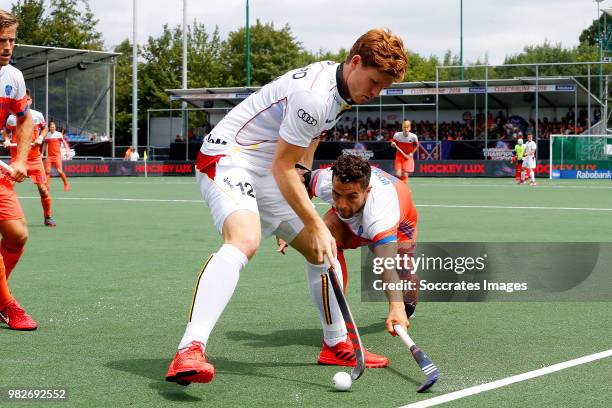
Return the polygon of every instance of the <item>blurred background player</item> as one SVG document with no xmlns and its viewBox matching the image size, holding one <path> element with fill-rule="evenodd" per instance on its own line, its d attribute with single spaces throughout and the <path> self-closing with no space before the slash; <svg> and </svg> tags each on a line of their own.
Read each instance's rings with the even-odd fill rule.
<svg viewBox="0 0 612 408">
<path fill-rule="evenodd" d="M 25 218 L 13 187 L 13 181 L 22 182 L 27 175 L 26 161 L 30 147 L 30 137 L 33 131 L 33 124 L 27 103 L 25 82 L 21 72 L 9 64 L 15 44 L 17 27 L 17 21 L 14 16 L 4 10 L 0 10 L 0 123 L 4 123 L 9 114 L 16 114 L 16 127 L 15 132 L 18 142 L 15 160 L 12 164 L 12 172 L 10 176 L 4 175 L 0 176 L 0 233 L 2 237 L 0 244 L 0 322 L 7 324 L 10 329 L 17 330 L 35 330 L 37 326 L 36 322 L 30 317 L 13 297 L 8 288 L 8 280 L 10 275 L 22 254 L 28 236 L 28 232 Z"/>
<path fill-rule="evenodd" d="M 27 173 L 33 183 L 37 186 L 40 197 L 43 210 L 44 220 L 44 225 L 51 227 L 55 227 L 56 223 L 52 217 L 52 201 L 47 184 L 47 181 L 40 148 L 47 133 L 47 129 L 43 114 L 35 110 L 31 109 L 32 100 L 30 91 L 28 88 L 26 95 L 34 126 L 34 131 L 31 140 L 31 147 L 28 155 L 27 164 Z M 15 161 L 17 147 L 17 139 L 15 136 L 16 119 L 15 115 L 10 115 L 7 121 L 6 129 L 4 137 L 4 143 L 5 147 L 10 147 L 11 157 L 11 164 Z M 11 135 L 9 138 L 9 131 Z"/>
<path fill-rule="evenodd" d="M 49 121 L 49 128 L 44 141 L 47 147 L 47 157 L 45 161 L 45 169 L 47 181 L 47 188 L 49 188 L 51 175 L 51 166 L 55 167 L 63 182 L 64 187 L 64 191 L 69 191 L 70 187 L 62 167 L 62 161 L 61 146 L 64 145 L 65 151 L 69 151 L 70 147 L 68 143 L 64 138 L 62 133 L 56 130 L 56 125 L 54 121 Z"/>
<path fill-rule="evenodd" d="M 530 186 L 536 186 L 537 184 L 535 180 L 536 158 L 537 145 L 533 139 L 533 135 L 530 131 L 527 136 L 528 141 L 525 145 L 525 149 L 523 163 L 523 167 L 525 170 L 526 176 L 525 174 L 526 179 L 530 179 Z"/>
<path fill-rule="evenodd" d="M 515 164 L 515 178 L 518 184 L 524 183 L 523 168 L 523 159 L 526 147 L 522 138 L 519 138 L 516 144 L 512 153 L 513 154 L 512 159 Z"/>
<path fill-rule="evenodd" d="M 403 131 L 394 133 L 392 140 L 390 141 L 391 147 L 396 149 L 395 166 L 396 176 L 403 181 L 408 181 L 408 176 L 414 172 L 414 164 L 413 153 L 418 147 L 418 139 L 417 135 L 411 132 L 411 123 L 409 120 L 405 120 L 402 127 Z"/>
<path fill-rule="evenodd" d="M 307 188 L 310 195 L 318 197 L 333 207 L 324 216 L 325 223 L 334 236 L 338 249 L 338 258 L 342 267 L 344 286 L 346 290 L 348 275 L 343 249 L 353 249 L 368 245 L 376 257 L 388 256 L 394 259 L 397 253 L 413 258 L 416 244 L 418 214 L 407 185 L 391 175 L 379 169 L 372 168 L 367 160 L 355 155 L 343 155 L 329 168 L 312 171 Z M 404 294 L 404 300 L 407 317 L 411 316 L 416 306 L 418 292 L 414 290 Z M 417 276 L 401 269 L 399 279 L 413 281 L 418 286 Z"/>
<path fill-rule="evenodd" d="M 294 167 L 322 132 L 333 128 L 340 117 L 354 104 L 364 103 L 378 96 L 383 88 L 403 79 L 408 64 L 402 40 L 385 29 L 373 29 L 360 37 L 352 47 L 345 61 L 340 64 L 324 60 L 288 72 L 249 96 L 227 114 L 205 138 L 196 162 L 196 179 L 204 200 L 209 206 L 215 226 L 222 236 L 224 244 L 207 261 L 199 276 L 185 333 L 166 375 L 166 380 L 186 385 L 192 382 L 206 383 L 214 379 L 215 367 L 206 361 L 204 350 L 211 332 L 231 298 L 239 279 L 240 272 L 259 247 L 262 236 L 276 235 L 287 242 L 305 257 L 310 292 L 319 293 L 326 289 L 329 308 L 321 309 L 325 344 L 348 364 L 356 362 L 353 347 L 347 336 L 346 326 L 334 295 L 327 284 L 329 266 L 333 267 L 330 273 L 341 274 L 341 269 L 337 261 L 335 240 L 314 208 Z M 387 330 L 394 334 L 393 324 L 398 324 L 406 328 L 408 323 L 403 303 L 400 299 L 391 304 L 386 323 Z M 332 319 L 326 319 L 325 310 L 331 314 Z"/>
</svg>

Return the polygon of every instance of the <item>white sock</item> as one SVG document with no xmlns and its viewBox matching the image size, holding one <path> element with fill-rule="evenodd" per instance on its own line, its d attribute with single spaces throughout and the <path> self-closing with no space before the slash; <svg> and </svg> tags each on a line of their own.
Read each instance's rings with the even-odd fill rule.
<svg viewBox="0 0 612 408">
<path fill-rule="evenodd" d="M 531 175 L 531 179 L 534 184 L 535 182 L 535 170 L 532 170 Z"/>
<path fill-rule="evenodd" d="M 192 341 L 198 341 L 206 345 L 211 332 L 232 296 L 239 279 L 240 271 L 248 261 L 246 255 L 233 245 L 224 244 L 208 261 L 199 277 L 190 314 L 190 318 L 184 335 L 179 345 L 179 350 L 189 346 Z"/>
<path fill-rule="evenodd" d="M 313 265 L 306 261 L 306 268 L 311 298 L 319 310 L 321 322 L 323 329 L 325 342 L 328 346 L 332 347 L 341 342 L 346 340 L 347 332 L 345 323 L 340 310 L 330 282 L 326 274 L 327 269 L 324 264 L 320 265 Z M 339 262 L 335 259 L 335 273 L 341 287 L 342 287 L 342 281 L 341 268 Z M 323 292 L 323 285 L 324 281 L 327 287 L 326 293 Z"/>
</svg>

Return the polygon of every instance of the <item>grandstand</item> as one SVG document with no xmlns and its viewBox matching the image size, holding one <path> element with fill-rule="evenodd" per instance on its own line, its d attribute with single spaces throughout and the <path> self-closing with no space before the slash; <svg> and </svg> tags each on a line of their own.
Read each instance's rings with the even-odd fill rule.
<svg viewBox="0 0 612 408">
<path fill-rule="evenodd" d="M 322 142 L 315 157 L 320 166 L 332 160 L 343 150 L 350 149 L 355 143 L 371 152 L 368 157 L 390 170 L 395 153 L 386 142 L 394 132 L 399 131 L 403 120 L 411 119 L 422 146 L 417 155 L 420 160 L 482 161 L 486 170 L 478 175 L 505 177 L 511 174 L 506 164 L 517 139 L 532 131 L 539 146 L 538 157 L 544 164 L 548 159 L 550 134 L 583 134 L 600 133 L 607 111 L 607 99 L 600 100 L 595 93 L 597 78 L 592 75 L 581 75 L 580 71 L 591 72 L 591 63 L 568 66 L 578 72 L 571 76 L 545 75 L 549 64 L 516 66 L 484 67 L 485 71 L 473 75 L 478 78 L 485 77 L 489 70 L 512 75 L 518 68 L 523 76 L 507 78 L 433 81 L 429 82 L 399 83 L 383 91 L 380 96 L 363 105 L 354 106 L 332 130 L 322 136 Z M 211 126 L 218 122 L 227 112 L 250 94 L 257 91 L 258 87 L 236 87 L 230 88 L 188 89 L 170 89 L 166 91 L 172 99 L 185 101 L 196 110 L 206 113 Z M 190 144 L 172 142 L 166 133 L 156 131 L 155 127 L 169 120 L 159 116 L 168 112 L 156 112 L 155 124 L 149 122 L 150 145 L 169 148 L 168 156 L 172 160 L 184 160 L 187 151 L 190 159 L 194 158 L 203 134 Z M 547 166 L 540 166 L 538 171 L 547 177 L 549 173 Z M 458 67 L 438 67 L 439 72 L 453 71 Z M 524 76 L 532 70 L 543 75 Z"/>
</svg>

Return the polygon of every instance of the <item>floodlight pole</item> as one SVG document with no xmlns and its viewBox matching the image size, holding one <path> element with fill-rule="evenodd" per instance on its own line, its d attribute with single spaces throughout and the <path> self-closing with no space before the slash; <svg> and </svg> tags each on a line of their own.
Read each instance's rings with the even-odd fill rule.
<svg viewBox="0 0 612 408">
<path fill-rule="evenodd" d="M 137 39 L 137 0 L 133 0 L 133 47 L 132 54 L 133 52 L 132 65 L 132 146 L 137 148 L 138 144 L 138 133 L 137 124 L 138 114 L 137 77 L 138 46 Z"/>
<path fill-rule="evenodd" d="M 187 45 L 187 0 L 183 0 L 183 21 L 182 44 L 182 89 L 186 90 L 188 85 L 187 70 L 187 54 L 188 50 Z M 182 106 L 183 130 L 183 136 L 186 143 L 186 160 L 189 160 L 188 154 L 189 154 L 188 122 L 187 113 L 187 104 L 183 99 Z"/>
<path fill-rule="evenodd" d="M 460 67 L 461 65 L 460 72 L 460 79 L 462 80 L 464 79 L 464 75 L 463 48 L 463 0 L 460 0 Z"/>
<path fill-rule="evenodd" d="M 602 81 L 602 66 L 601 61 L 602 63 L 603 45 L 603 41 L 601 33 L 600 12 L 600 3 L 605 0 L 594 0 L 597 4 L 597 24 L 599 48 L 599 67 L 598 71 L 599 77 L 599 95 L 600 102 L 602 99 L 603 88 Z"/>
<path fill-rule="evenodd" d="M 249 0 L 246 0 L 246 85 L 247 87 L 251 85 L 251 79 L 250 58 L 250 33 L 249 10 Z"/>
</svg>

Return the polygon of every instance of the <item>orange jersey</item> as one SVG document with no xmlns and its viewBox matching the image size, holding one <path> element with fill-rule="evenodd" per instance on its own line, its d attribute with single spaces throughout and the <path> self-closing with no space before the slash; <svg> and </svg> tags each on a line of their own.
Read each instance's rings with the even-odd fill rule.
<svg viewBox="0 0 612 408">
<path fill-rule="evenodd" d="M 382 244 L 388 242 L 414 242 L 416 238 L 416 229 L 418 218 L 417 210 L 412 200 L 411 193 L 407 185 L 391 175 L 377 168 L 372 168 L 370 183 L 371 189 L 362 210 L 349 219 L 344 219 L 337 213 L 338 217 L 358 239 L 360 245 Z M 332 206 L 334 206 L 332 194 L 332 169 L 313 170 L 309 188 L 310 192 Z"/>
<path fill-rule="evenodd" d="M 27 103 L 25 82 L 22 73 L 17 69 L 10 65 L 0 66 L 0 125 L 4 125 L 8 115 L 13 114 L 19 117 L 23 117 L 27 112 L 29 108 Z M 16 195 L 13 189 L 13 181 L 6 175 L 0 175 L 0 220 L 7 220 L 20 219 L 24 218 L 22 210 Z"/>
<path fill-rule="evenodd" d="M 34 129 L 31 140 L 32 143 L 36 142 L 39 137 L 42 130 L 46 127 L 46 123 L 43 114 L 35 110 L 31 110 L 32 119 L 34 124 Z M 18 138 L 15 131 L 16 129 L 16 117 L 12 115 L 7 119 L 6 128 L 12 133 L 12 141 L 14 144 L 18 144 Z M 35 162 L 41 157 L 40 152 L 40 148 L 37 146 L 31 146 L 28 156 L 28 162 Z M 11 154 L 11 160 L 14 161 L 16 156 L 17 148 L 16 146 L 11 146 L 10 150 Z"/>
<path fill-rule="evenodd" d="M 392 140 L 396 143 L 397 147 L 403 151 L 407 155 L 413 153 L 416 149 L 418 145 L 418 140 L 417 136 L 413 133 L 409 132 L 407 136 L 402 132 L 396 132 L 394 135 Z M 407 160 L 398 150 L 396 153 L 396 160 L 400 161 Z"/>
<path fill-rule="evenodd" d="M 14 114 L 21 117 L 27 112 L 28 108 L 27 99 L 25 93 L 25 84 L 23 76 L 19 70 L 10 65 L 0 67 L 0 126 L 4 124 L 9 114 Z"/>
<path fill-rule="evenodd" d="M 61 149 L 62 139 L 60 138 L 46 138 L 45 140 L 47 144 L 48 148 L 48 157 L 54 157 L 52 158 L 61 157 Z M 55 132 L 58 133 L 60 132 Z"/>
</svg>

